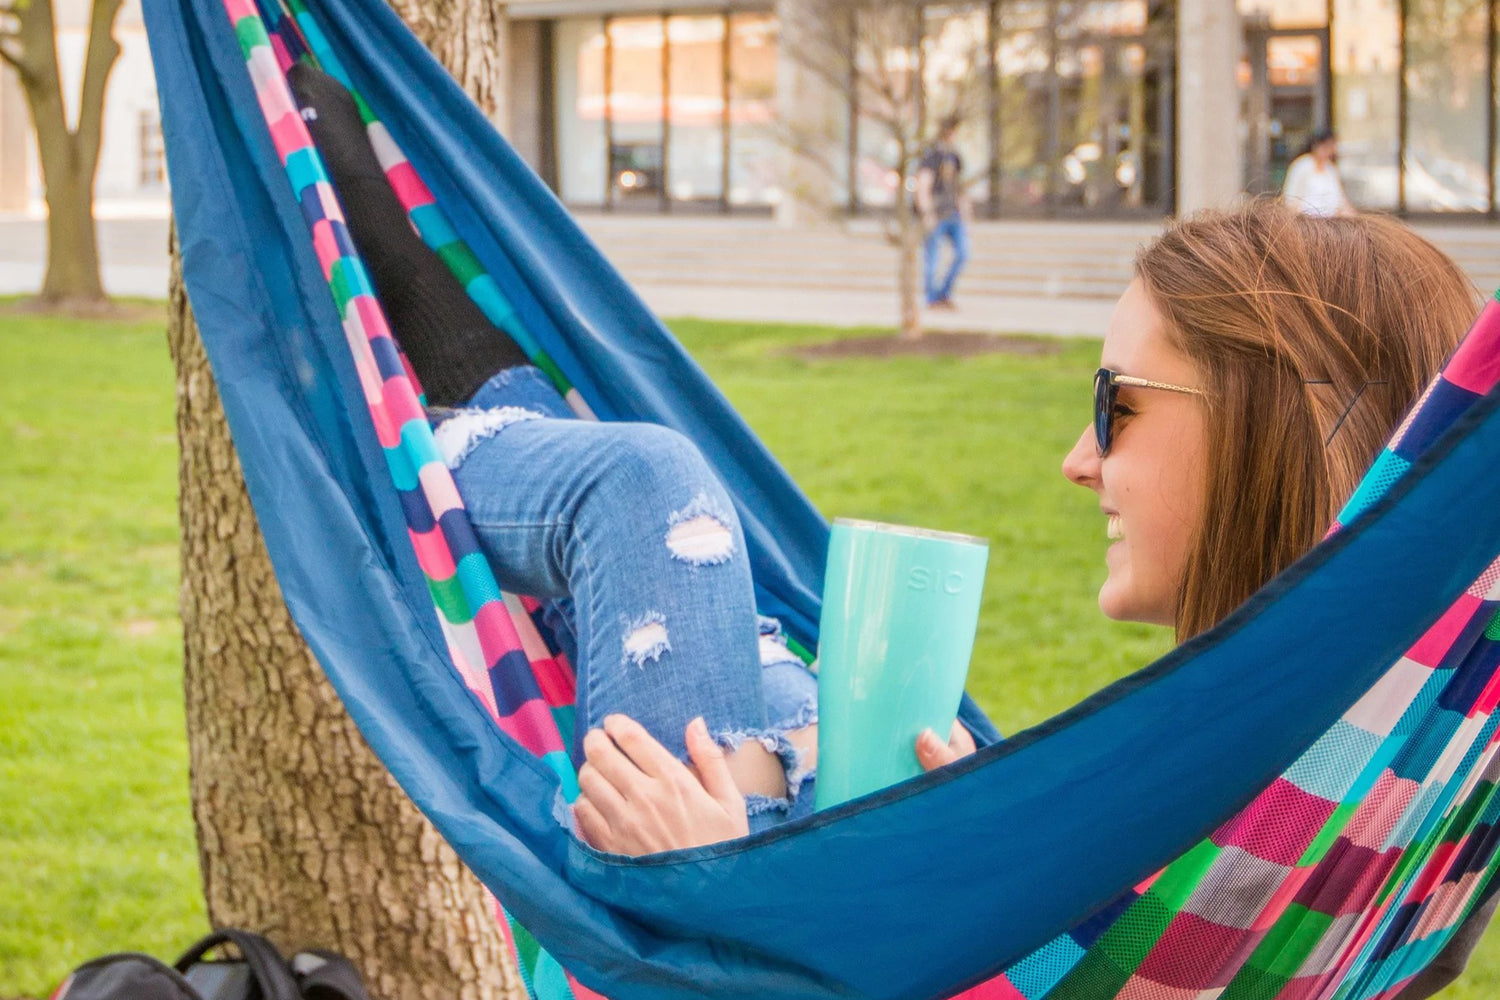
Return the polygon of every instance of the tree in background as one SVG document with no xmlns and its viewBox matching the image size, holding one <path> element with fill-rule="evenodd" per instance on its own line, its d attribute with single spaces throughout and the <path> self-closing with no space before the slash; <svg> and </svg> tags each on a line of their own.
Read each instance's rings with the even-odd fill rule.
<svg viewBox="0 0 1500 1000">
<path fill-rule="evenodd" d="M 922 336 L 920 254 L 925 231 L 911 201 L 916 170 L 936 123 L 948 117 L 963 123 L 981 113 L 986 105 L 985 70 L 990 64 L 986 4 L 971 4 L 970 18 L 945 5 L 938 32 L 931 32 L 921 0 L 783 0 L 777 6 L 782 48 L 803 79 L 792 88 L 790 103 L 805 107 L 785 110 L 782 132 L 793 158 L 794 196 L 806 196 L 810 187 L 834 188 L 841 180 L 837 122 L 844 110 L 885 141 L 884 167 L 891 171 L 896 201 L 885 232 L 896 248 L 901 337 L 910 339 Z M 848 162 L 857 163 L 862 153 L 848 143 Z M 830 97 L 839 105 L 820 113 Z"/>
<path fill-rule="evenodd" d="M 364 742 L 295 628 L 277 587 L 230 439 L 220 401 L 183 288 L 175 246 L 168 337 L 177 373 L 185 679 L 192 802 L 208 916 L 213 923 L 262 931 L 287 952 L 310 946 L 332 947 L 352 957 L 375 995 L 386 1000 L 500 1000 L 521 995 L 488 894 L 401 791 Z M 400 0 L 399 10 L 488 111 L 503 92 L 502 63 L 505 22 L 487 0 Z"/>
<path fill-rule="evenodd" d="M 92 0 L 88 38 L 75 124 L 70 127 L 57 51 L 55 19 L 52 0 L 0 0 L 0 59 L 16 71 L 26 97 L 36 137 L 48 216 L 48 249 L 45 276 L 38 300 L 42 306 L 99 309 L 108 305 L 102 282 L 93 210 L 95 181 L 102 141 L 103 113 L 108 77 L 121 51 L 112 30 L 123 0 Z"/>
</svg>

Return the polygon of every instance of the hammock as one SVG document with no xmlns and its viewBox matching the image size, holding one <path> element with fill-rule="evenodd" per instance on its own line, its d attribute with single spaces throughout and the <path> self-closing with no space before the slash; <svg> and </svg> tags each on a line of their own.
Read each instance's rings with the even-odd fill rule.
<svg viewBox="0 0 1500 1000">
<path fill-rule="evenodd" d="M 600 855 L 568 837 L 557 817 L 568 792 L 568 666 L 542 645 L 525 599 L 500 594 L 463 539 L 461 504 L 431 450 L 420 407 L 281 75 L 294 58 L 315 58 L 361 95 L 382 160 L 418 227 L 496 323 L 513 333 L 586 414 L 665 423 L 692 437 L 738 499 L 763 612 L 779 616 L 804 648 L 813 648 L 827 526 L 693 364 L 382 0 L 331 0 L 286 12 L 247 0 L 146 0 L 186 281 L 270 552 L 294 617 L 373 749 L 510 914 L 527 986 L 537 998 L 836 997 L 1028 997 L 1380 997 L 1394 992 L 1439 951 L 1483 893 L 1495 863 L 1500 581 L 1500 394 L 1500 306 L 1494 302 L 1339 519 L 1345 526 L 1216 629 L 1057 718 L 936 773 L 744 841 L 636 860 Z"/>
</svg>

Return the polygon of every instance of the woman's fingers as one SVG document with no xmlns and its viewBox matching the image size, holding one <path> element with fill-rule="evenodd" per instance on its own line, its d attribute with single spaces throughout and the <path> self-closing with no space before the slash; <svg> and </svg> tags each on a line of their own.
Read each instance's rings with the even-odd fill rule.
<svg viewBox="0 0 1500 1000">
<path fill-rule="evenodd" d="M 607 819 L 611 816 L 620 814 L 624 810 L 626 800 L 624 795 L 594 764 L 592 760 L 586 760 L 578 772 L 578 781 L 581 796 L 588 798 L 600 813 Z"/>
<path fill-rule="evenodd" d="M 623 716 L 609 716 L 603 728 L 590 731 L 584 738 L 585 763 L 578 772 L 580 795 L 573 808 L 579 837 L 600 850 L 636 855 L 705 844 L 748 834 L 746 805 L 733 780 L 724 755 L 700 718 L 688 726 L 685 739 L 698 774 L 669 753 L 636 722 Z"/>
<path fill-rule="evenodd" d="M 915 750 L 918 760 L 924 770 L 929 771 L 956 761 L 959 755 L 946 743 L 942 741 L 932 729 L 928 727 L 917 737 Z"/>
<path fill-rule="evenodd" d="M 643 777 L 639 769 L 602 729 L 593 729 L 586 734 L 582 743 L 587 766 L 592 766 L 605 781 L 623 796 L 628 796 L 628 790 Z"/>
<path fill-rule="evenodd" d="M 690 722 L 685 731 L 685 742 L 689 756 L 705 791 L 709 796 L 729 810 L 744 810 L 743 797 L 733 779 L 723 749 L 711 738 L 704 719 L 700 717 Z"/>
<path fill-rule="evenodd" d="M 963 757 L 975 753 L 977 749 L 973 736 L 959 721 L 955 720 L 950 731 L 948 743 L 949 748 L 955 753 L 956 757 Z"/>
<path fill-rule="evenodd" d="M 575 801 L 572 808 L 576 827 L 581 838 L 591 846 L 598 850 L 618 853 L 620 849 L 607 822 L 585 793 Z"/>
<path fill-rule="evenodd" d="M 955 720 L 946 743 L 929 727 L 918 736 L 915 749 L 918 760 L 924 770 L 929 771 L 951 763 L 976 751 L 976 745 L 972 736 L 962 724 Z"/>
<path fill-rule="evenodd" d="M 605 717 L 603 721 L 604 731 L 608 736 L 640 771 L 653 778 L 676 777 L 675 772 L 685 766 L 675 757 L 642 726 L 627 715 L 613 714 Z"/>
</svg>

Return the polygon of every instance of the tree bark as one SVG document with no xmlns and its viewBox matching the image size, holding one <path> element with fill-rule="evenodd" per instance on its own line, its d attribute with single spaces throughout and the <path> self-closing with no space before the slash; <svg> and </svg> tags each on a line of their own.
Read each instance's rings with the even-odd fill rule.
<svg viewBox="0 0 1500 1000">
<path fill-rule="evenodd" d="M 76 126 L 68 126 L 57 55 L 52 0 L 29 0 L 10 9 L 15 27 L 0 43 L 0 57 L 16 69 L 26 96 L 36 137 L 48 216 L 48 252 L 43 284 L 37 300 L 46 306 L 101 307 L 109 302 L 103 288 L 93 212 L 94 188 L 102 142 L 103 111 L 108 77 L 121 50 L 113 35 L 113 25 L 123 0 L 94 0 Z"/>
<path fill-rule="evenodd" d="M 191 793 L 209 921 L 263 932 L 286 952 L 317 945 L 346 953 L 362 971 L 374 997 L 392 1000 L 513 1000 L 524 993 L 510 964 L 489 895 L 414 807 L 366 746 L 290 620 L 266 554 L 186 294 L 174 240 L 168 337 L 177 375 L 185 674 Z M 470 7 L 468 20 L 484 25 L 485 0 L 408 2 L 407 8 L 446 24 Z M 498 63 L 481 91 L 497 95 Z M 488 65 L 479 53 L 469 53 L 462 66 Z M 468 53 L 449 36 L 452 52 Z"/>
<path fill-rule="evenodd" d="M 479 0 L 390 0 L 390 4 L 491 120 L 505 125 L 505 62 L 509 23 L 506 4 Z"/>
<path fill-rule="evenodd" d="M 243 927 L 264 933 L 287 952 L 311 946 L 331 947 L 353 958 L 376 997 L 489 1000 L 518 996 L 487 893 L 414 807 L 364 742 L 289 618 L 254 517 L 214 383 L 176 267 L 170 285 L 169 343 L 177 371 L 183 622 L 191 795 L 208 916 L 213 925 Z"/>
<path fill-rule="evenodd" d="M 922 252 L 923 226 L 910 207 L 903 203 L 896 207 L 898 264 L 897 271 L 900 317 L 899 338 L 905 340 L 919 340 L 924 334 L 922 322 L 922 273 L 919 258 Z M 908 173 L 904 168 L 899 171 L 901 189 L 904 193 Z"/>
</svg>

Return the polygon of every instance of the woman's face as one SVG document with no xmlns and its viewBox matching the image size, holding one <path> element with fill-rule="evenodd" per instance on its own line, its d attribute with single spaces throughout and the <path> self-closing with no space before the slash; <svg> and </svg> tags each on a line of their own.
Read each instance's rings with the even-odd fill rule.
<svg viewBox="0 0 1500 1000">
<path fill-rule="evenodd" d="M 1201 521 L 1205 492 L 1206 424 L 1203 397 L 1160 389 L 1119 385 L 1109 455 L 1099 457 L 1093 426 L 1087 427 L 1062 464 L 1067 479 L 1096 493 L 1106 519 L 1108 576 L 1099 594 L 1099 607 L 1108 618 L 1172 626 L 1175 619 L 1187 561 Z M 1168 344 L 1163 319 L 1138 279 L 1129 286 L 1115 308 L 1103 345 L 1101 365 L 1122 374 L 1185 387 L 1201 387 L 1201 379 L 1192 362 Z"/>
</svg>

